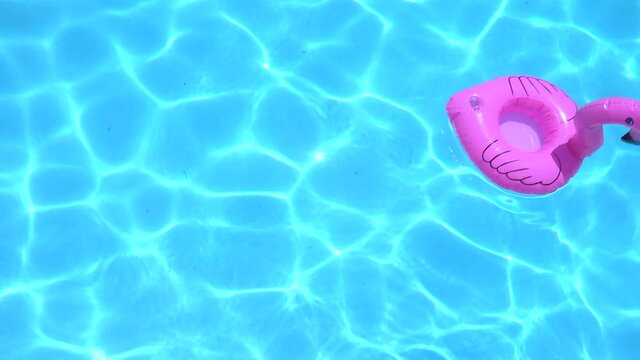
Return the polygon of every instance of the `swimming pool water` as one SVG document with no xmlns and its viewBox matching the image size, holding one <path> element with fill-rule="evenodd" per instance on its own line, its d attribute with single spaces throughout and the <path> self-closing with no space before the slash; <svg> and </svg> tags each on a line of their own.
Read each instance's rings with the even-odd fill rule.
<svg viewBox="0 0 640 360">
<path fill-rule="evenodd" d="M 581 105 L 598 98 L 617 95 L 640 98 L 639 5 L 634 1 L 574 1 L 370 0 L 269 1 L 263 0 L 25 1 L 0 1 L 0 359 L 269 359 L 431 359 L 640 359 L 640 265 L 639 242 L 640 150 L 618 140 L 626 129 L 606 127 L 604 147 L 591 157 L 567 186 L 548 197 L 520 196 L 500 190 L 485 180 L 464 153 L 443 109 L 452 93 L 494 77 L 523 72 L 556 83 Z"/>
</svg>

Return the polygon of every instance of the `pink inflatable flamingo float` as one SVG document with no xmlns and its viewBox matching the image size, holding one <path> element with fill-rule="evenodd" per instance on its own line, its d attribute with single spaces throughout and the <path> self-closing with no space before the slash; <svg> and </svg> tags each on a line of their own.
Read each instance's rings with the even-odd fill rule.
<svg viewBox="0 0 640 360">
<path fill-rule="evenodd" d="M 531 76 L 519 75 L 500 77 L 459 92 L 453 95 L 446 106 L 447 113 L 464 149 L 477 167 L 492 181 L 505 189 L 528 194 L 546 194 L 554 192 L 563 186 L 576 174 L 584 159 L 596 151 L 603 143 L 603 124 L 617 124 L 630 127 L 630 131 L 621 138 L 626 142 L 640 145 L 640 102 L 628 98 L 614 97 L 597 100 L 581 108 L 559 88 L 547 81 Z"/>
</svg>

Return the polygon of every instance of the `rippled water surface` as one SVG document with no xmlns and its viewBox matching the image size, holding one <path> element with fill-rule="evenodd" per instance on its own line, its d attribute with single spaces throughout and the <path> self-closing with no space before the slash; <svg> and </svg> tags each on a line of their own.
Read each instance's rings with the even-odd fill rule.
<svg viewBox="0 0 640 360">
<path fill-rule="evenodd" d="M 496 188 L 481 175 L 463 151 L 443 108 L 452 93 L 494 77 L 517 73 L 542 77 L 562 88 L 579 104 L 612 95 L 640 98 L 640 6 L 634 1 L 493 1 L 428 0 L 292 1 L 242 0 L 58 1 L 0 0 L 0 359 L 257 359 L 261 360 L 332 359 L 616 359 L 640 359 L 640 228 L 640 150 L 618 140 L 626 129 L 606 127 L 604 147 L 588 159 L 568 185 L 548 197 L 519 196 Z"/>
</svg>

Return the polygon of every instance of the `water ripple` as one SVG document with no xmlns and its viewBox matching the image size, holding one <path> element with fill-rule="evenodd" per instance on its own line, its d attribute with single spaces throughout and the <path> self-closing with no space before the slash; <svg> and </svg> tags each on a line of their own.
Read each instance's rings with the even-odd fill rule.
<svg viewBox="0 0 640 360">
<path fill-rule="evenodd" d="M 503 1 L 492 4 L 466 1 L 350 1 L 342 0 L 257 2 L 181 0 L 79 2 L 62 6 L 51 1 L 10 1 L 0 2 L 0 283 L 0 359 L 476 359 L 552 358 L 631 359 L 638 353 L 638 287 L 633 276 L 639 269 L 637 195 L 637 153 L 619 143 L 621 129 L 605 129 L 605 147 L 588 160 L 570 185 L 550 196 L 535 198 L 503 192 L 485 179 L 469 161 L 449 125 L 443 109 L 450 94 L 478 82 L 509 73 L 531 73 L 554 81 L 580 103 L 615 94 L 638 98 L 637 6 L 627 2 L 602 3 Z"/>
</svg>

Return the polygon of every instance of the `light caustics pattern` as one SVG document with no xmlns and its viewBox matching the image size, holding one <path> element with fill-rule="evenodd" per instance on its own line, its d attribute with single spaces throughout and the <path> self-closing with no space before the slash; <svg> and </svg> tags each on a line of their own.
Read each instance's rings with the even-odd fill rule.
<svg viewBox="0 0 640 360">
<path fill-rule="evenodd" d="M 445 115 L 444 104 L 458 90 L 501 74 L 524 73 L 550 79 L 581 103 L 609 95 L 639 97 L 639 9 L 635 2 L 521 1 L 177 1 L 106 1 L 0 1 L 0 359 L 617 359 L 633 359 L 640 351 L 639 215 L 640 152 L 618 141 L 622 129 L 606 129 L 605 147 L 587 161 L 571 185 L 548 197 L 522 197 L 501 191 L 485 180 L 463 153 Z"/>
</svg>

